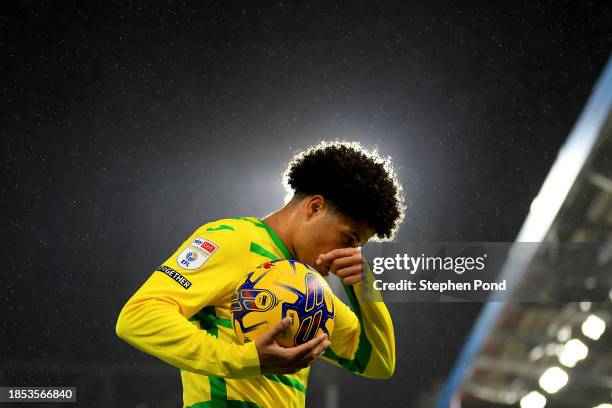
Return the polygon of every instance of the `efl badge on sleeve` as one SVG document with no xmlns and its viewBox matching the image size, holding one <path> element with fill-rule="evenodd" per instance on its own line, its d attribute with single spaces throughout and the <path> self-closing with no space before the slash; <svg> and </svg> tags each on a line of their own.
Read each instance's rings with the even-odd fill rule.
<svg viewBox="0 0 612 408">
<path fill-rule="evenodd" d="M 177 264 L 185 269 L 192 270 L 199 268 L 211 257 L 213 253 L 219 249 L 219 246 L 207 239 L 196 237 L 177 257 Z"/>
</svg>

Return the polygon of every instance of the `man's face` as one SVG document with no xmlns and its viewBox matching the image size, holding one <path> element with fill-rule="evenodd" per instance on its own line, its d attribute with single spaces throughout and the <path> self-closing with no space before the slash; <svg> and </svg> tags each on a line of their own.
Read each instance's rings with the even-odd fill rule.
<svg viewBox="0 0 612 408">
<path fill-rule="evenodd" d="M 328 268 L 324 265 L 317 265 L 316 260 L 320 254 L 324 254 L 334 249 L 352 247 L 362 247 L 374 235 L 374 231 L 364 222 L 356 222 L 325 205 L 323 201 L 319 202 L 315 200 L 315 202 L 308 201 L 301 209 L 300 214 L 303 218 L 294 235 L 294 247 L 298 261 L 308 264 L 326 277 L 329 273 Z"/>
</svg>

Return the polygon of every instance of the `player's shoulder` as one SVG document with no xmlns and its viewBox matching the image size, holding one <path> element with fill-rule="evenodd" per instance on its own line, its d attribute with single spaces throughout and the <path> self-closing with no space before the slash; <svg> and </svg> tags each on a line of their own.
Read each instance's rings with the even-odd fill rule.
<svg viewBox="0 0 612 408">
<path fill-rule="evenodd" d="M 210 221 L 200 226 L 199 230 L 206 232 L 226 231 L 226 233 L 234 232 L 237 233 L 246 233 L 251 230 L 254 225 L 261 222 L 257 217 L 234 217 L 232 218 L 226 218 Z"/>
<path fill-rule="evenodd" d="M 209 266 L 219 263 L 238 262 L 250 248 L 250 233 L 246 227 L 246 223 L 237 218 L 224 218 L 201 224 L 183 243 L 177 251 L 176 265 L 184 269 L 193 270 L 202 267 L 205 263 Z M 210 257 L 211 261 L 207 261 Z"/>
<path fill-rule="evenodd" d="M 221 258 L 225 259 L 239 257 L 244 253 L 249 251 L 251 239 L 251 235 L 250 226 L 251 222 L 245 219 L 250 217 L 236 217 L 234 218 L 226 218 L 209 221 L 201 225 L 194 231 L 189 239 L 184 244 L 188 253 L 190 249 L 196 248 L 200 252 L 204 251 L 204 255 L 210 256 L 216 254 L 213 258 L 217 259 Z"/>
<path fill-rule="evenodd" d="M 253 229 L 257 224 L 261 222 L 257 217 L 234 217 L 232 218 L 225 218 L 207 222 L 199 227 L 196 232 L 196 235 L 202 236 L 214 241 L 216 240 L 220 242 L 230 242 L 234 244 L 239 244 L 239 242 L 245 242 L 250 243 L 251 238 L 253 235 Z"/>
</svg>

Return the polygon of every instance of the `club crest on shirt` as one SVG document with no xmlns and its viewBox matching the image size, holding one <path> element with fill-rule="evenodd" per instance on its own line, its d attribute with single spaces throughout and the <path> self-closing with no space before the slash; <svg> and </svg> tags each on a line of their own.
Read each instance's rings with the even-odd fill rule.
<svg viewBox="0 0 612 408">
<path fill-rule="evenodd" d="M 213 253 L 219 249 L 219 246 L 207 239 L 199 237 L 197 237 L 182 251 L 181 251 L 177 257 L 177 264 L 185 269 L 192 270 L 199 268 L 208 260 Z"/>
</svg>

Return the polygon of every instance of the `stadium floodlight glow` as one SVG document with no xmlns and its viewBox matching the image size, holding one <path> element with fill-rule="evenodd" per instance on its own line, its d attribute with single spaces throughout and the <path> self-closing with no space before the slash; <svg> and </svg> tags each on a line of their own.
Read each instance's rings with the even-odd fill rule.
<svg viewBox="0 0 612 408">
<path fill-rule="evenodd" d="M 595 408 L 612 408 L 612 404 L 607 403 L 603 403 L 601 404 L 600 404 L 594 407 Z"/>
<path fill-rule="evenodd" d="M 559 344 L 552 342 L 550 343 L 548 343 L 545 347 L 545 351 L 546 355 L 551 356 L 553 356 L 557 354 L 557 352 Z"/>
<path fill-rule="evenodd" d="M 559 329 L 556 336 L 558 341 L 563 342 L 568 341 L 571 335 L 571 328 L 569 325 L 565 325 Z"/>
<path fill-rule="evenodd" d="M 518 399 L 518 396 L 516 392 L 509 392 L 505 394 L 504 398 L 504 402 L 509 405 L 512 405 L 516 403 Z"/>
<path fill-rule="evenodd" d="M 530 360 L 535 361 L 539 359 L 544 356 L 544 350 L 542 346 L 539 345 L 535 347 L 529 352 L 529 356 Z"/>
<path fill-rule="evenodd" d="M 556 393 L 558 391 L 567 384 L 569 378 L 567 373 L 559 367 L 550 367 L 543 373 L 539 380 L 539 384 L 541 388 L 550 394 Z"/>
<path fill-rule="evenodd" d="M 540 393 L 536 391 L 532 391 L 525 395 L 520 401 L 520 408 L 544 408 L 546 404 L 546 400 L 545 396 Z"/>
<path fill-rule="evenodd" d="M 583 323 L 581 328 L 584 335 L 594 340 L 598 340 L 601 336 L 605 330 L 606 324 L 604 320 L 597 316 L 591 313 Z"/>
<path fill-rule="evenodd" d="M 588 353 L 588 347 L 581 341 L 577 339 L 572 339 L 566 343 L 562 351 L 559 356 L 560 363 L 568 367 L 574 367 L 578 361 L 582 360 L 587 357 Z"/>
<path fill-rule="evenodd" d="M 584 312 L 586 312 L 590 310 L 592 303 L 589 301 L 581 301 L 579 304 L 580 310 Z"/>
</svg>

